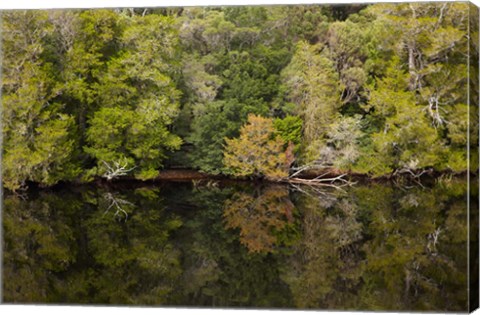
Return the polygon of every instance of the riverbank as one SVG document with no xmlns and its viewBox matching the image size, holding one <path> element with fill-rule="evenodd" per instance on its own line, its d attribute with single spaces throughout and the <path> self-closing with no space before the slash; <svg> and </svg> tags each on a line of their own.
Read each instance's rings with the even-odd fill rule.
<svg viewBox="0 0 480 315">
<path fill-rule="evenodd" d="M 381 176 L 373 177 L 366 174 L 351 172 L 346 172 L 335 169 L 309 169 L 294 177 L 305 180 L 314 179 L 319 177 L 326 178 L 334 178 L 342 175 L 347 179 L 355 181 L 388 181 L 397 178 L 405 178 L 412 177 L 410 173 L 390 174 L 386 174 Z M 192 169 L 177 169 L 167 169 L 159 171 L 158 176 L 148 181 L 169 181 L 167 180 L 178 181 L 205 180 L 239 180 L 246 181 L 251 180 L 246 178 L 238 178 L 225 175 L 217 175 L 205 173 Z M 431 170 L 422 174 L 421 178 L 437 178 L 443 176 L 456 176 L 460 177 L 468 175 L 467 171 L 458 172 L 446 171 L 439 171 Z M 133 178 L 122 177 L 126 180 L 137 180 Z M 261 180 L 277 182 L 277 181 L 264 178 Z M 123 180 L 119 178 L 115 180 Z"/>
<path fill-rule="evenodd" d="M 390 174 L 374 177 L 365 174 L 350 172 L 345 172 L 334 169 L 315 169 L 307 170 L 290 179 L 287 178 L 279 180 L 264 178 L 257 178 L 235 177 L 222 174 L 210 174 L 192 169 L 178 169 L 167 169 L 161 170 L 155 178 L 144 181 L 129 176 L 119 177 L 109 181 L 104 178 L 99 177 L 93 182 L 99 185 L 152 185 L 171 182 L 191 182 L 195 185 L 218 185 L 220 186 L 237 183 L 251 183 L 276 184 L 287 185 L 291 184 L 298 185 L 306 185 L 311 184 L 307 181 L 319 178 L 325 181 L 319 186 L 346 186 L 357 183 L 361 184 L 374 183 L 407 183 L 412 182 L 424 184 L 434 183 L 438 178 L 445 178 L 445 180 L 456 178 L 467 177 L 468 171 L 460 172 L 438 171 L 431 170 L 423 173 L 420 177 L 415 177 L 408 173 L 396 174 Z M 337 180 L 329 182 L 329 179 L 339 178 L 342 177 L 341 181 Z"/>
<path fill-rule="evenodd" d="M 92 182 L 82 182 L 78 181 L 68 182 L 60 182 L 51 186 L 47 186 L 32 182 L 27 182 L 27 189 L 47 189 L 69 185 L 77 186 L 88 185 L 110 186 L 125 185 L 135 186 L 154 185 L 162 183 L 175 182 L 191 182 L 195 185 L 219 185 L 237 183 L 249 183 L 282 184 L 286 185 L 291 184 L 307 184 L 307 182 L 299 182 L 311 180 L 318 178 L 327 179 L 342 176 L 342 178 L 352 184 L 357 183 L 365 184 L 370 182 L 373 183 L 383 183 L 403 181 L 407 182 L 412 181 L 424 183 L 433 182 L 440 178 L 444 177 L 448 180 L 450 178 L 459 178 L 467 176 L 467 171 L 460 172 L 434 171 L 425 172 L 422 176 L 415 178 L 409 174 L 391 174 L 375 177 L 364 174 L 349 172 L 343 172 L 335 169 L 307 170 L 296 176 L 294 180 L 285 179 L 281 180 L 274 180 L 266 178 L 241 178 L 229 176 L 221 174 L 210 174 L 192 169 L 184 169 L 179 168 L 160 170 L 156 177 L 148 180 L 140 180 L 132 176 L 124 176 L 109 180 L 102 177 L 96 177 Z M 476 172 L 471 174 L 476 177 Z"/>
</svg>

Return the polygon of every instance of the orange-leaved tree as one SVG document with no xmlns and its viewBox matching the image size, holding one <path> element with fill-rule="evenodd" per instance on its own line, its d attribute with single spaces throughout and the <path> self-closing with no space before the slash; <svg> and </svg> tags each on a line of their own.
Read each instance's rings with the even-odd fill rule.
<svg viewBox="0 0 480 315">
<path fill-rule="evenodd" d="M 250 114 L 246 125 L 242 126 L 240 130 L 240 137 L 232 139 L 225 138 L 226 144 L 224 154 L 224 164 L 227 168 L 227 172 L 235 176 L 264 176 L 269 179 L 278 180 L 288 177 L 289 164 L 286 158 L 285 149 L 286 143 L 280 136 L 276 135 L 272 119 Z"/>
</svg>

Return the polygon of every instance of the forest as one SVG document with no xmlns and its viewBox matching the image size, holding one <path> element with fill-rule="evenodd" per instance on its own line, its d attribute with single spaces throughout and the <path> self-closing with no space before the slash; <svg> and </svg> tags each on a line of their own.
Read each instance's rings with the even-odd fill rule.
<svg viewBox="0 0 480 315">
<path fill-rule="evenodd" d="M 478 50 L 478 29 L 469 25 L 474 12 L 468 3 L 415 3 L 331 6 L 327 5 L 251 6 L 127 9 L 2 11 L 2 72 L 3 186 L 14 192 L 33 182 L 46 187 L 61 182 L 86 183 L 98 178 L 114 179 L 123 176 L 144 180 L 155 179 L 161 170 L 177 168 L 195 170 L 208 174 L 245 178 L 283 179 L 300 170 L 332 170 L 336 173 L 361 174 L 372 178 L 402 174 L 417 176 L 427 171 L 461 173 L 478 166 L 478 155 L 468 156 L 467 146 L 478 141 L 478 88 L 471 88 L 477 77 L 478 60 L 468 58 Z"/>
</svg>

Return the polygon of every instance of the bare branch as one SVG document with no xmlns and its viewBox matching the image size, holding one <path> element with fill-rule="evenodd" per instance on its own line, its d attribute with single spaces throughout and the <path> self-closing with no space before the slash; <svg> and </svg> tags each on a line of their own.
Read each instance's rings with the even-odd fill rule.
<svg viewBox="0 0 480 315">
<path fill-rule="evenodd" d="M 448 3 L 444 3 L 441 8 L 440 11 L 440 13 L 439 17 L 435 26 L 435 30 L 437 30 L 441 24 L 443 20 L 444 13 L 447 8 Z"/>
<path fill-rule="evenodd" d="M 126 175 L 131 171 L 137 167 L 135 166 L 131 168 L 127 169 L 128 163 L 126 160 L 122 165 L 121 163 L 117 161 L 113 162 L 113 165 L 111 165 L 105 161 L 100 161 L 103 163 L 107 170 L 102 176 L 103 177 L 108 179 L 106 180 L 110 180 L 117 177 Z"/>
<path fill-rule="evenodd" d="M 430 115 L 433 120 L 434 127 L 437 128 L 437 126 L 441 126 L 442 125 L 446 122 L 444 118 L 441 116 L 440 111 L 440 104 L 439 99 L 437 95 L 432 95 L 429 99 L 428 111 Z M 445 111 L 444 109 L 441 110 Z"/>
<path fill-rule="evenodd" d="M 285 182 L 290 184 L 296 189 L 300 191 L 299 187 L 295 184 L 307 185 L 311 187 L 331 187 L 343 191 L 341 187 L 351 186 L 356 183 L 351 181 L 344 178 L 347 174 L 343 174 L 333 177 L 327 177 L 327 175 L 331 174 L 332 170 L 325 169 L 325 165 L 315 164 L 311 164 L 302 166 L 291 169 L 295 171 L 289 177 L 279 180 L 281 182 Z M 324 172 L 312 179 L 299 178 L 300 174 L 311 169 L 324 170 Z"/>
<path fill-rule="evenodd" d="M 352 186 L 356 182 L 352 182 L 343 178 L 347 174 L 343 174 L 336 177 L 330 178 L 316 178 L 312 179 L 290 178 L 284 180 L 284 181 L 291 184 L 300 184 L 312 186 L 316 186 L 331 187 L 339 190 L 343 187 Z"/>
<path fill-rule="evenodd" d="M 436 250 L 436 246 L 438 242 L 439 237 L 442 231 L 441 227 L 437 227 L 432 233 L 428 234 L 427 239 L 428 237 L 427 248 L 429 251 L 430 252 L 435 254 L 437 249 Z"/>
<path fill-rule="evenodd" d="M 295 172 L 289 176 L 289 178 L 293 178 L 298 175 L 305 171 L 312 169 L 314 167 L 311 165 L 305 165 L 307 166 L 302 166 L 298 168 L 294 168 Z"/>
</svg>

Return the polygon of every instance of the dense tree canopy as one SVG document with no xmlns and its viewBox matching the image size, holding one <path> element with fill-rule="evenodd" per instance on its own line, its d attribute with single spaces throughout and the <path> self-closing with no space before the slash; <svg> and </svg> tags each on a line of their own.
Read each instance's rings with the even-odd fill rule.
<svg viewBox="0 0 480 315">
<path fill-rule="evenodd" d="M 61 181 L 87 181 L 97 177 L 113 178 L 124 175 L 145 179 L 154 178 L 162 167 L 194 168 L 208 173 L 268 177 L 288 176 L 288 169 L 276 169 L 276 176 L 270 176 L 285 153 L 289 156 L 287 166 L 305 166 L 379 176 L 403 172 L 418 173 L 426 169 L 458 172 L 467 170 L 467 140 L 475 125 L 469 126 L 468 73 L 469 43 L 469 12 L 467 3 L 405 3 L 336 7 L 317 5 L 188 8 L 140 10 L 125 9 L 7 11 L 2 14 L 3 46 L 2 71 L 3 143 L 3 185 L 16 191 L 32 181 L 48 186 Z M 255 157 L 259 165 L 271 164 L 270 168 L 252 171 L 234 163 L 234 156 L 242 150 L 260 147 L 266 150 Z M 267 123 L 269 137 L 264 146 L 244 134 L 252 123 L 250 114 Z"/>
</svg>

